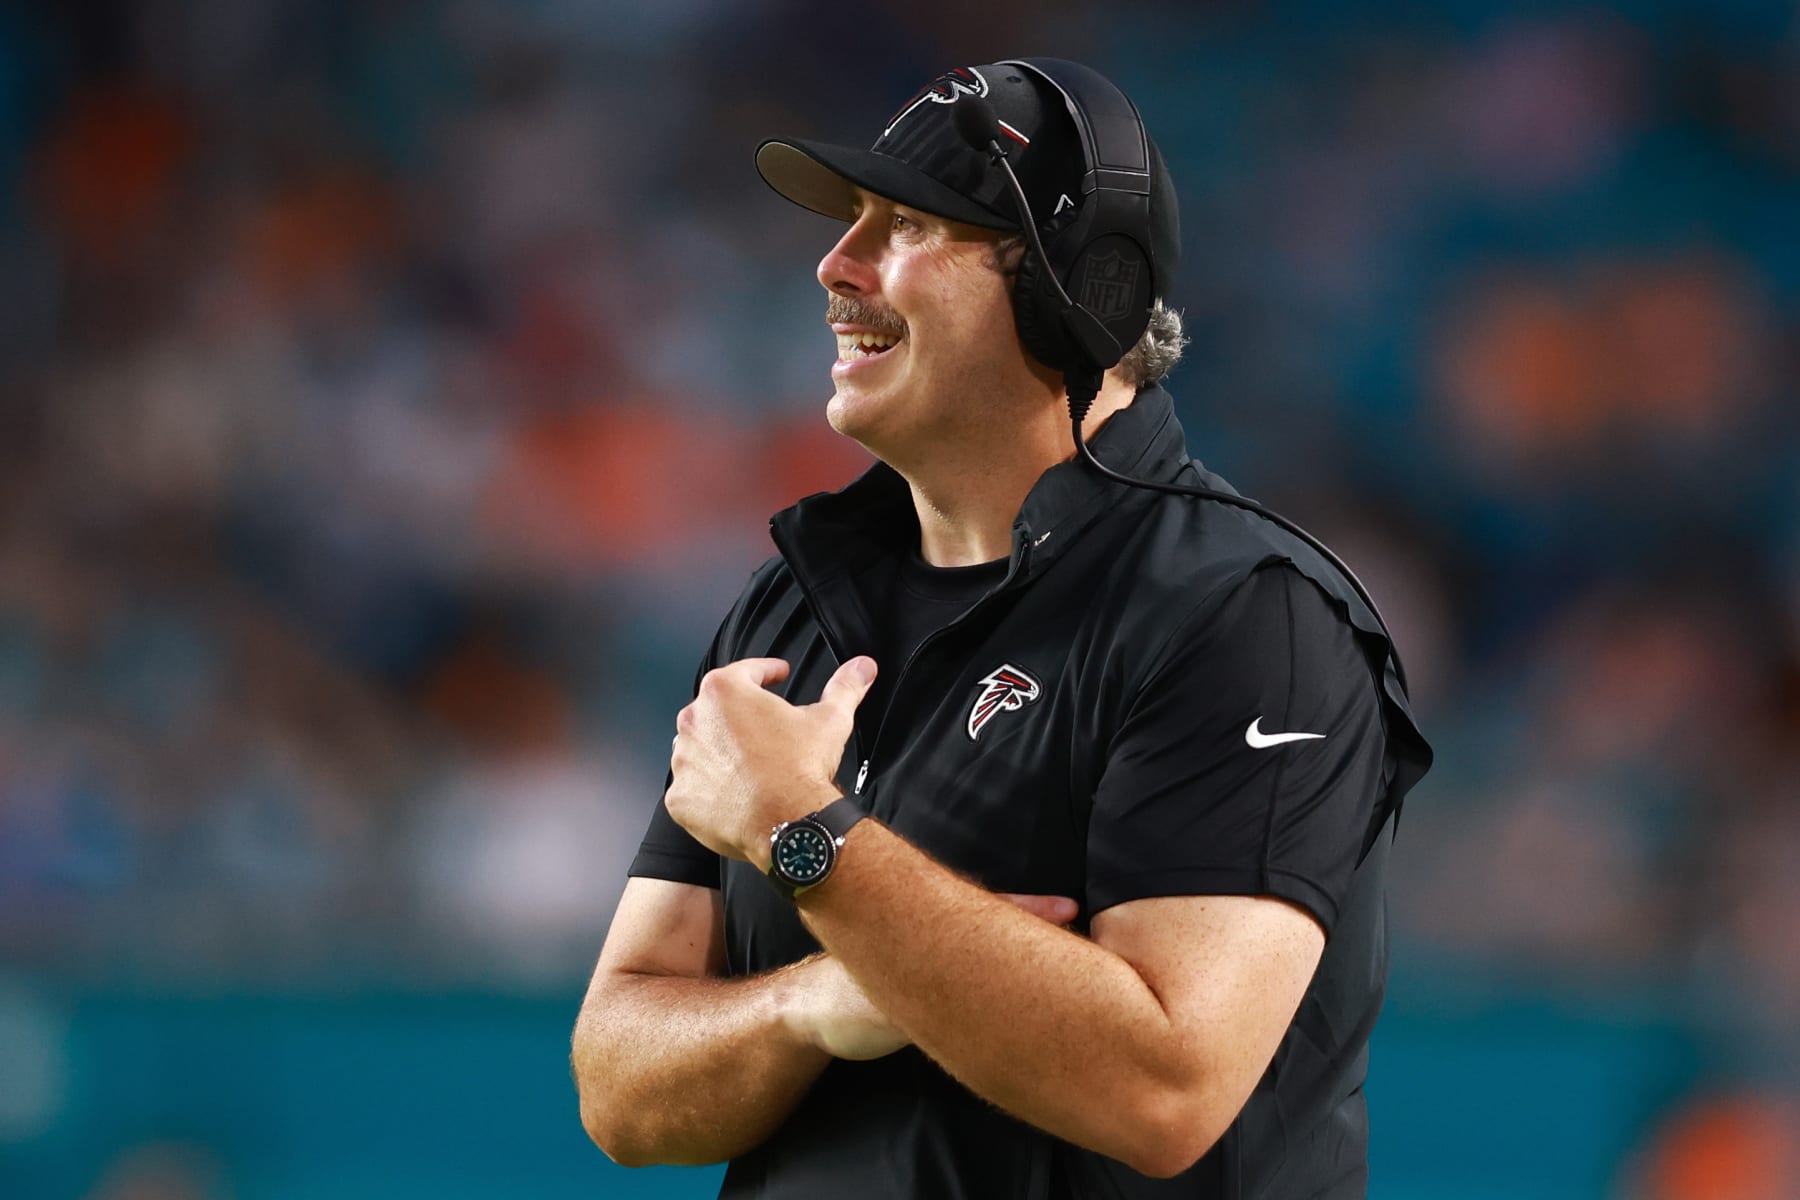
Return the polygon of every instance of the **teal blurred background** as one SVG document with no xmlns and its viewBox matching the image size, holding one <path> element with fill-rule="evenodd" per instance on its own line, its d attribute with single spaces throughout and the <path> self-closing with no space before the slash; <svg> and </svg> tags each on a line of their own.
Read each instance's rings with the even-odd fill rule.
<svg viewBox="0 0 1800 1200">
<path fill-rule="evenodd" d="M 1025 53 L 1078 57 L 1110 74 L 1136 98 L 1182 192 L 1184 261 L 1176 294 L 1194 342 L 1171 384 L 1198 458 L 1331 540 L 1371 585 L 1400 635 L 1439 766 L 1408 804 L 1393 862 L 1394 969 L 1369 1081 L 1377 1200 L 1504 1197 L 1789 1200 L 1800 1195 L 1800 114 L 1800 7 L 1758 0 L 1611 3 L 866 3 L 688 0 L 639 5 L 515 0 L 77 0 L 0 14 L 0 788 L 0 1197 L 88 1200 L 710 1196 L 718 1170 L 621 1171 L 582 1135 L 567 1067 L 568 1030 L 666 765 L 667 732 L 718 617 L 769 548 L 765 516 L 867 464 L 822 422 L 833 350 L 813 269 L 834 228 L 770 194 L 750 166 L 756 140 L 775 132 L 867 143 L 893 108 L 944 68 Z"/>
</svg>

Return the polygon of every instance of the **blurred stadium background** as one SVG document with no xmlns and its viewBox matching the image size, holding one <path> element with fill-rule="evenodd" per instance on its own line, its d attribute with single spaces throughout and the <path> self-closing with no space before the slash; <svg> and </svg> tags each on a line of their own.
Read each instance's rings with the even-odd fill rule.
<svg viewBox="0 0 1800 1200">
<path fill-rule="evenodd" d="M 1409 804 L 1395 855 L 1393 976 L 1372 1070 L 1374 1196 L 1792 1200 L 1800 1191 L 1800 9 L 1759 0 L 1144 3 L 456 0 L 64 0 L 0 16 L 0 1197 L 118 1200 L 710 1196 L 716 1171 L 619 1171 L 584 1141 L 566 1069 L 567 1032 L 665 765 L 668 728 L 718 616 L 768 546 L 764 516 L 802 494 L 846 482 L 865 460 L 821 421 L 831 349 L 812 268 L 835 234 L 761 185 L 749 151 L 774 131 L 866 141 L 903 97 L 947 66 L 1030 52 L 1084 58 L 1135 95 L 1182 191 L 1190 354 L 1173 385 L 1198 456 L 1335 542 L 1368 578 L 1400 630 L 1440 766 Z"/>
</svg>

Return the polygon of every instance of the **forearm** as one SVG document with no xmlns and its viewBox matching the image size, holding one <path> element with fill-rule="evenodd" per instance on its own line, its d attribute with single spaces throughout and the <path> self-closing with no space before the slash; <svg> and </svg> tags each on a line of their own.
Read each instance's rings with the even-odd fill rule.
<svg viewBox="0 0 1800 1200">
<path fill-rule="evenodd" d="M 801 896 L 803 920 L 828 951 L 844 965 L 874 1003 L 920 1048 L 973 1091 L 1041 1129 L 1157 1174 L 1169 1165 L 1165 1146 L 1192 1142 L 1195 1084 L 1177 1064 L 1192 1061 L 1156 994 L 1124 959 L 1093 942 L 1037 919 L 942 867 L 872 820 L 854 828 L 837 872 L 825 886 Z"/>
<path fill-rule="evenodd" d="M 795 1030 L 788 1016 L 796 967 L 763 975 L 731 979 L 625 974 L 597 977 L 588 992 L 574 1032 L 572 1058 L 584 1125 L 593 1139 L 613 1159 L 625 1165 L 713 1163 L 734 1157 L 760 1144 L 785 1120 L 830 1059 Z"/>
</svg>

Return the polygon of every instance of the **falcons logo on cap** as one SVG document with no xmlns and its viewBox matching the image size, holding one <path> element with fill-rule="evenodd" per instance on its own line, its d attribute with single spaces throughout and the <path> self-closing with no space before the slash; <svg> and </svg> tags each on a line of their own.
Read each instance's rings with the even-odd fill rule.
<svg viewBox="0 0 1800 1200">
<path fill-rule="evenodd" d="M 981 732 L 991 719 L 1000 712 L 1017 710 L 1039 698 L 1042 690 L 1039 681 L 1028 672 L 1011 664 L 1004 664 L 980 681 L 981 689 L 968 717 L 967 732 L 971 740 L 978 740 Z"/>
<path fill-rule="evenodd" d="M 917 94 L 891 118 L 883 132 L 883 137 L 888 136 L 899 123 L 922 103 L 951 104 L 963 94 L 986 96 L 989 89 L 985 77 L 976 69 L 969 67 L 957 67 L 941 75 Z"/>
</svg>

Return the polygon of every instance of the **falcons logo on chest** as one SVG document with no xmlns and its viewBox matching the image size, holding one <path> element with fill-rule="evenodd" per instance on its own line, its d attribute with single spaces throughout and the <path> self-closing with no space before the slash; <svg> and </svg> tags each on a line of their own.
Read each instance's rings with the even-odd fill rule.
<svg viewBox="0 0 1800 1200">
<path fill-rule="evenodd" d="M 995 716 L 1002 712 L 1017 710 L 1039 699 L 1043 689 L 1038 680 L 1027 671 L 1011 664 L 1003 664 L 980 681 L 980 689 L 967 719 L 967 732 L 971 740 L 978 740 L 982 731 Z"/>
</svg>

